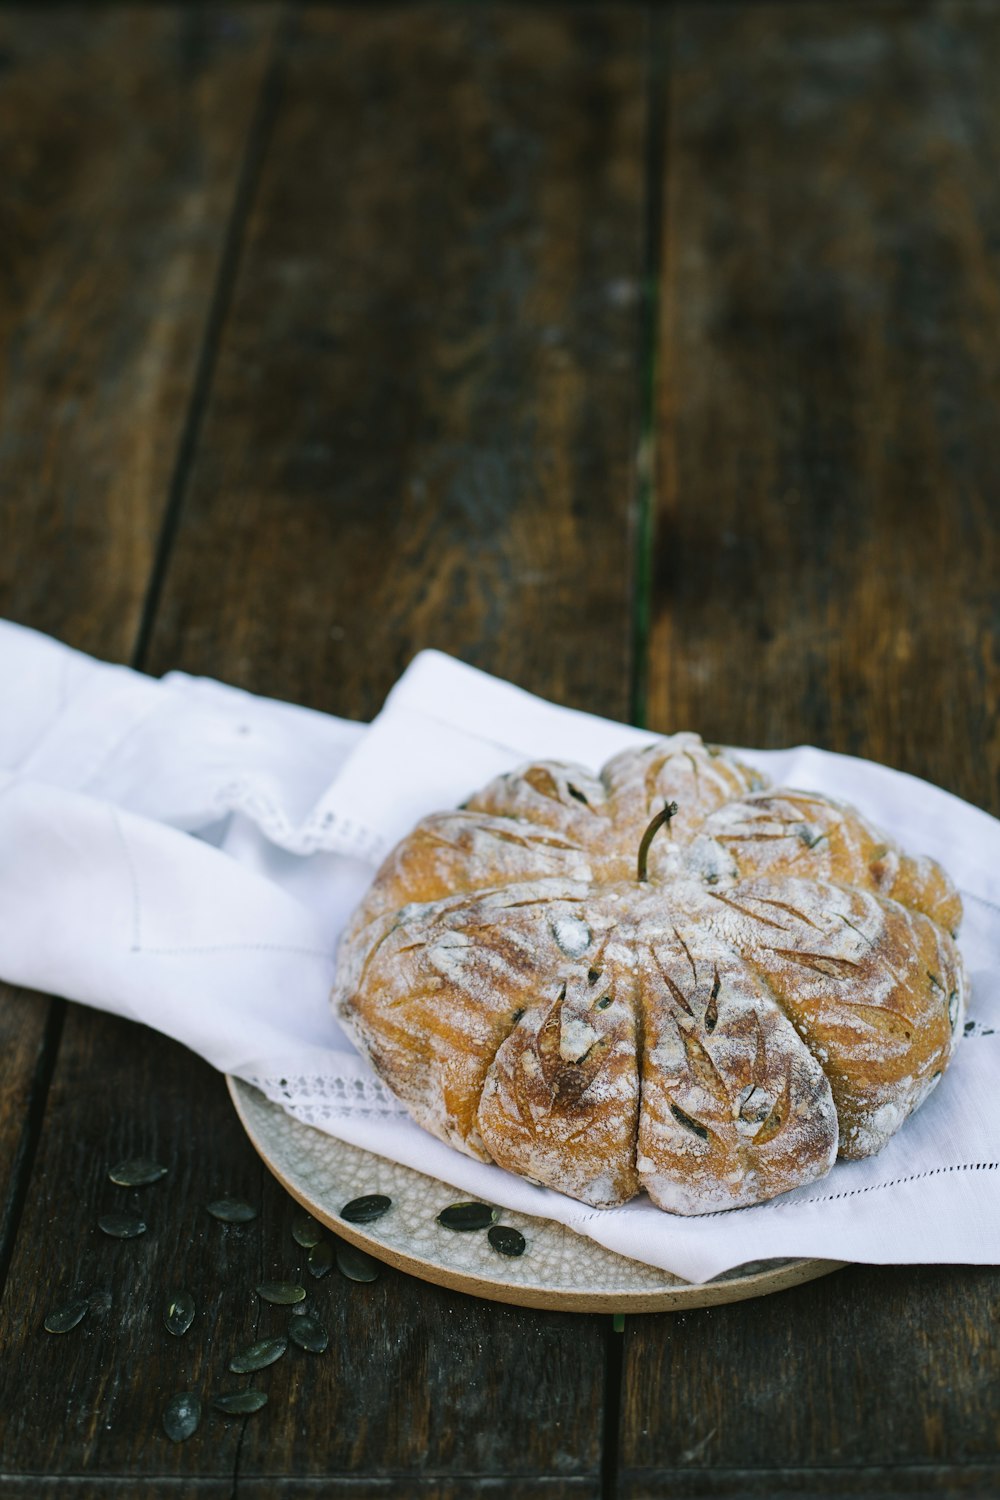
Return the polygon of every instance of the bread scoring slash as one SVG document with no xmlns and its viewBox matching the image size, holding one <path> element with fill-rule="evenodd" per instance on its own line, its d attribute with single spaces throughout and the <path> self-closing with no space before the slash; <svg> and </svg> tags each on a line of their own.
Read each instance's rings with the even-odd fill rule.
<svg viewBox="0 0 1000 1500">
<path fill-rule="evenodd" d="M 614 757 L 597 776 L 575 764 L 535 763 L 496 779 L 458 810 L 429 816 L 389 854 L 341 941 L 332 1003 L 357 1044 L 420 1125 L 463 1152 L 602 1208 L 622 1204 L 644 1190 L 665 1211 L 694 1214 L 750 1205 L 817 1180 L 839 1157 L 857 1159 L 877 1152 L 939 1081 L 962 1029 L 969 983 L 955 939 L 961 917 L 960 896 L 937 863 L 907 855 L 851 808 L 812 792 L 769 788 L 764 777 L 729 753 L 684 732 Z"/>
</svg>

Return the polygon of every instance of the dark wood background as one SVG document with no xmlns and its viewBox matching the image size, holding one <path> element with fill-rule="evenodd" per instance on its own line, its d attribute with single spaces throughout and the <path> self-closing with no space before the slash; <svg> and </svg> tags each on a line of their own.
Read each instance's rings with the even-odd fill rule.
<svg viewBox="0 0 1000 1500">
<path fill-rule="evenodd" d="M 1000 814 L 1000 6 L 988 0 L 532 5 L 33 5 L 0 8 L 0 613 L 155 674 L 174 667 L 365 719 L 418 648 L 436 645 L 559 701 L 666 729 L 759 747 L 806 741 L 887 761 Z M 315 1289 L 334 1338 L 328 1355 L 276 1365 L 267 1410 L 242 1422 L 212 1416 L 186 1445 L 169 1444 L 158 1423 L 173 1390 L 215 1382 L 234 1343 L 273 1326 L 246 1291 L 263 1274 L 295 1273 L 289 1203 L 245 1142 L 218 1076 L 174 1044 L 124 1021 L 7 988 L 0 999 L 0 1273 L 6 1278 L 0 1362 L 0 1490 L 5 1496 L 396 1497 L 405 1500 L 979 1494 L 1000 1492 L 1000 1277 L 992 1268 L 856 1268 L 755 1303 L 626 1321 L 494 1307 L 387 1271 L 369 1287 L 331 1276 Z M 118 1199 L 103 1177 L 108 1161 L 141 1150 L 173 1165 L 149 1235 L 135 1245 L 105 1240 L 94 1221 Z M 181 1281 L 205 1303 L 198 1335 L 172 1341 L 158 1322 L 164 1290 Z M 72 1337 L 40 1331 L 50 1307 L 77 1288 L 95 1292 L 95 1311 Z M 222 1232 L 198 1206 L 225 1190 L 261 1204 L 255 1225 Z"/>
</svg>

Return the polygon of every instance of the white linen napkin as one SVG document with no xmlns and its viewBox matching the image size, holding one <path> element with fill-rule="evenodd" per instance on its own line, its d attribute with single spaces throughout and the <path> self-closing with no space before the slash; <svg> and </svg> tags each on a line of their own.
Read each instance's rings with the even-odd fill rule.
<svg viewBox="0 0 1000 1500">
<path fill-rule="evenodd" d="M 489 778 L 532 757 L 571 759 L 593 767 L 649 733 L 550 704 L 433 651 L 416 657 L 370 728 L 174 672 L 161 681 L 97 662 L 33 632 L 0 621 L 0 977 L 139 1019 L 189 1046 L 219 1068 L 248 1080 L 305 1122 L 509 1208 L 551 1217 L 621 1253 L 700 1282 L 747 1261 L 801 1255 L 870 1262 L 1000 1263 L 1000 823 L 937 788 L 881 766 L 809 748 L 740 752 L 778 783 L 819 790 L 852 803 L 909 849 L 939 858 L 960 886 L 966 909 L 960 941 L 972 977 L 973 995 L 966 1036 L 942 1086 L 876 1158 L 837 1165 L 824 1181 L 754 1208 L 684 1219 L 661 1213 L 644 1199 L 603 1212 L 466 1158 L 415 1127 L 334 1022 L 328 1004 L 337 937 L 384 852 L 425 813 L 454 805 Z"/>
</svg>

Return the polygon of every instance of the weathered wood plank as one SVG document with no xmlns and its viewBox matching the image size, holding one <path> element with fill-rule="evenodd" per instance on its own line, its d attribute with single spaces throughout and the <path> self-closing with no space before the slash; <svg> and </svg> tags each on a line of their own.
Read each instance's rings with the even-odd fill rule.
<svg viewBox="0 0 1000 1500">
<path fill-rule="evenodd" d="M 739 1471 L 739 1485 L 753 1469 L 769 1476 L 788 1469 L 794 1489 L 796 1471 L 813 1467 L 843 1470 L 843 1485 L 853 1492 L 851 1474 L 858 1467 L 910 1470 L 921 1463 L 936 1469 L 997 1465 L 996 1391 L 1000 1377 L 1000 1357 L 992 1337 L 998 1278 L 993 1268 L 854 1268 L 757 1302 L 703 1310 L 670 1320 L 664 1315 L 629 1321 L 626 1331 L 622 1466 L 632 1473 L 623 1493 L 645 1494 L 654 1471 L 670 1470 L 682 1493 L 743 1493 L 726 1488 L 725 1470 Z M 894 1493 L 891 1472 L 877 1478 L 885 1493 Z M 895 1493 L 907 1493 L 908 1479 L 901 1479 Z"/>
<path fill-rule="evenodd" d="M 30 1159 L 42 1109 L 58 1038 L 49 1034 L 50 1002 L 32 993 L 0 983 L 0 1287 L 4 1279 L 22 1193 L 30 1167 Z"/>
<path fill-rule="evenodd" d="M 130 1500 L 136 1495 L 135 1479 L 115 1479 L 95 1480 L 84 1475 L 72 1476 L 61 1475 L 55 1478 L 32 1475 L 19 1478 L 4 1478 L 4 1493 L 14 1500 L 32 1500 L 36 1497 L 56 1497 L 65 1495 L 75 1500 Z M 193 1500 L 232 1500 L 232 1485 L 229 1479 L 199 1480 L 188 1477 L 178 1480 L 157 1477 L 142 1479 L 142 1500 L 187 1500 L 188 1495 Z"/>
<path fill-rule="evenodd" d="M 368 718 L 416 648 L 436 645 L 564 701 L 621 716 L 628 710 L 630 574 L 629 514 L 637 433 L 639 291 L 642 260 L 643 15 L 638 11 L 422 6 L 309 11 L 290 64 L 284 109 L 260 191 L 208 419 L 212 436 L 202 449 L 167 585 L 152 661 L 232 676 L 265 692 L 288 695 L 288 659 L 310 658 L 302 688 L 313 705 Z M 254 578 L 254 608 L 246 608 L 246 578 Z"/>
<path fill-rule="evenodd" d="M 0 154 L 5 162 L 0 291 L 0 466 L 4 475 L 0 506 L 0 613 L 61 636 L 78 647 L 116 659 L 132 658 L 242 167 L 245 143 L 266 66 L 276 13 L 273 6 L 247 13 L 215 6 L 194 11 L 6 8 L 0 14 L 4 85 L 0 98 Z M 131 1028 L 121 1026 L 112 1053 L 88 1068 L 88 1048 L 110 1023 L 72 1015 L 70 1051 L 52 1104 L 4 1308 L 3 1485 L 21 1471 L 29 1490 L 44 1469 L 79 1465 L 94 1446 L 97 1425 L 121 1412 L 123 1369 L 98 1358 L 115 1317 L 140 1318 L 123 1262 L 92 1261 L 94 1162 L 73 1180 L 82 1143 L 89 1141 L 102 1161 L 96 1112 L 86 1119 L 90 1086 L 106 1110 L 127 1093 Z M 4 1107 L 0 1121 L 6 1234 L 18 1216 L 24 1169 L 31 1164 L 58 1027 L 42 998 L 7 992 L 3 993 Z M 90 1318 L 71 1345 L 40 1332 L 41 1318 L 69 1283 L 92 1274 L 99 1293 L 111 1286 L 127 1300 Z M 23 1366 L 50 1372 L 41 1393 L 20 1378 Z M 51 1143 L 60 1139 L 72 1158 L 52 1166 Z M 94 1378 L 74 1389 L 78 1365 Z M 145 1088 L 161 1077 L 151 1065 Z M 63 1431 L 75 1434 L 62 1452 Z"/>
<path fill-rule="evenodd" d="M 921 1465 L 909 1467 L 866 1468 L 860 1467 L 706 1471 L 703 1475 L 690 1470 L 643 1473 L 638 1479 L 624 1475 L 618 1492 L 622 1500 L 722 1500 L 768 1500 L 772 1496 L 785 1500 L 821 1500 L 848 1495 L 854 1500 L 899 1500 L 927 1496 L 942 1500 L 954 1497 L 994 1495 L 1000 1483 L 1000 1469 L 994 1466 L 969 1465 L 961 1468 Z"/>
<path fill-rule="evenodd" d="M 53 634 L 94 654 L 127 661 L 133 652 L 257 94 L 275 13 L 209 6 L 195 10 L 29 6 L 0 9 L 4 83 L 0 96 L 0 155 L 5 165 L 0 227 L 0 614 Z"/>
<path fill-rule="evenodd" d="M 651 722 L 749 746 L 809 741 L 886 761 L 938 781 L 996 812 L 1000 807 L 998 719 L 998 492 L 1000 364 L 988 335 L 1000 303 L 1000 196 L 994 166 L 1000 111 L 993 80 L 1000 61 L 1000 16 L 990 7 L 951 1 L 918 9 L 901 5 L 679 7 L 671 36 L 656 515 L 650 685 Z M 854 1269 L 758 1303 L 630 1322 L 624 1352 L 622 1495 L 892 1494 L 972 1492 L 1000 1458 L 995 1414 L 1000 1361 L 989 1339 L 1000 1281 L 995 1269 Z"/>
<path fill-rule="evenodd" d="M 691 727 L 730 743 L 772 745 L 806 740 L 877 758 L 932 779 L 991 809 L 1000 810 L 1000 628 L 997 607 L 1000 365 L 992 336 L 1000 300 L 1000 185 L 994 168 L 1000 104 L 994 82 L 1000 59 L 1000 18 L 991 6 L 952 0 L 918 9 L 905 5 L 679 7 L 672 49 L 659 424 L 659 504 L 650 701 L 656 726 Z"/>
<path fill-rule="evenodd" d="M 636 435 L 637 295 L 641 264 L 642 14 L 613 8 L 547 12 L 408 8 L 309 12 L 283 66 L 283 100 L 268 153 L 148 661 L 154 670 L 178 665 L 344 713 L 369 714 L 414 649 L 436 643 L 550 694 L 620 714 L 627 710 L 630 627 L 627 518 Z M 296 1270 L 288 1201 L 269 1177 L 260 1184 L 261 1218 L 220 1260 L 196 1207 L 223 1186 L 251 1193 L 247 1151 L 218 1081 L 166 1044 L 120 1023 L 71 1011 L 11 1278 L 10 1302 L 21 1328 L 15 1355 L 37 1361 L 28 1391 L 0 1390 L 19 1409 L 19 1471 L 109 1476 L 233 1476 L 237 1492 L 271 1494 L 277 1474 L 339 1484 L 344 1476 L 382 1477 L 387 1493 L 469 1494 L 504 1481 L 506 1494 L 596 1496 L 600 1491 L 605 1322 L 493 1306 L 388 1272 L 368 1289 L 331 1277 L 314 1291 L 334 1337 L 328 1356 L 287 1358 L 266 1373 L 272 1402 L 239 1436 L 213 1416 L 188 1443 L 173 1449 L 157 1432 L 159 1407 L 178 1383 L 214 1390 L 231 1344 L 246 1332 L 248 1290 L 263 1272 Z M 176 1180 L 154 1237 L 109 1249 L 89 1229 L 107 1191 L 90 1161 L 120 1147 L 119 1136 L 176 1154 Z M 72 1210 L 83 1279 L 109 1265 L 112 1308 L 73 1342 L 38 1334 L 49 1277 L 39 1277 L 34 1246 Z M 208 1298 L 214 1339 L 171 1343 L 149 1321 L 150 1298 L 180 1271 Z M 253 1326 L 269 1328 L 277 1310 L 263 1309 Z"/>
<path fill-rule="evenodd" d="M 288 62 L 283 108 L 266 165 L 151 655 L 155 667 L 171 662 L 349 714 L 369 715 L 414 650 L 436 644 L 551 694 L 621 714 L 627 710 L 629 637 L 628 498 L 636 435 L 637 285 L 641 264 L 642 18 L 632 14 L 423 9 L 308 13 Z M 599 1321 L 543 1316 L 482 1304 L 388 1274 L 366 1300 L 334 1286 L 337 1358 L 276 1370 L 301 1418 L 279 1430 L 250 1425 L 240 1453 L 239 1484 L 265 1473 L 423 1475 L 560 1475 L 599 1485 L 605 1333 Z M 278 1262 L 288 1246 L 279 1239 L 268 1252 Z"/>
<path fill-rule="evenodd" d="M 221 1079 L 180 1045 L 117 1018 L 70 1005 L 4 1301 L 5 1357 L 0 1368 L 0 1404 L 4 1413 L 3 1469 L 13 1476 L 84 1474 L 96 1485 L 102 1475 L 232 1476 L 242 1423 L 207 1414 L 199 1433 L 185 1445 L 172 1445 L 160 1426 L 161 1412 L 174 1391 L 189 1389 L 213 1393 L 245 1383 L 227 1374 L 228 1355 L 251 1340 L 258 1319 L 254 1289 L 260 1278 L 260 1221 L 239 1228 L 220 1225 L 207 1214 L 204 1203 L 228 1194 L 260 1205 L 262 1168 L 225 1103 Z M 141 1190 L 116 1188 L 105 1175 L 113 1162 L 135 1156 L 149 1156 L 171 1168 L 167 1178 Z M 190 1289 L 199 1315 L 187 1336 L 174 1338 L 162 1325 L 163 1300 L 174 1287 Z M 91 1313 L 66 1335 L 48 1335 L 41 1326 L 48 1312 L 78 1296 L 91 1297 Z M 143 1238 L 111 1240 L 96 1227 L 100 1214 L 116 1209 L 138 1212 L 149 1227 Z"/>
<path fill-rule="evenodd" d="M 241 167 L 244 142 L 267 60 L 275 13 L 270 6 L 252 14 L 214 6 L 191 12 L 16 7 L 0 10 L 0 158 L 4 163 L 0 243 L 0 614 L 61 636 L 74 646 L 119 660 L 132 657 Z M 49 1015 L 47 1001 L 2 993 L 5 1107 L 0 1115 L 0 1159 L 5 1165 L 0 1265 L 6 1261 L 20 1171 L 29 1161 L 49 1060 L 39 1073 L 39 1048 L 55 1048 L 60 1010 Z"/>
<path fill-rule="evenodd" d="M 592 1491 L 587 1480 L 539 1477 L 528 1480 L 464 1475 L 452 1481 L 408 1475 L 374 1479 L 342 1474 L 334 1479 L 303 1480 L 278 1476 L 242 1481 L 234 1492 L 231 1480 L 183 1478 L 144 1477 L 141 1482 L 141 1500 L 231 1500 L 235 1492 L 241 1500 L 324 1500 L 333 1493 L 345 1500 L 473 1500 L 473 1496 L 491 1500 L 589 1500 Z M 4 1481 L 4 1494 L 15 1500 L 33 1500 L 37 1497 L 68 1496 L 73 1500 L 134 1500 L 137 1494 L 135 1478 L 93 1478 L 61 1475 L 54 1479 L 35 1476 Z"/>
</svg>

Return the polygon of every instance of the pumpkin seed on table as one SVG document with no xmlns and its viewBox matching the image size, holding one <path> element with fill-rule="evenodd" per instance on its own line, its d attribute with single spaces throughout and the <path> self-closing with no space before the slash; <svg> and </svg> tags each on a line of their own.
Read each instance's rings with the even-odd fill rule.
<svg viewBox="0 0 1000 1500">
<path fill-rule="evenodd" d="M 501 1254 L 510 1257 L 517 1257 L 524 1253 L 526 1246 L 526 1241 L 518 1230 L 510 1226 L 495 1224 L 490 1227 L 487 1237 L 492 1248 Z"/>
<path fill-rule="evenodd" d="M 294 1316 L 290 1319 L 288 1333 L 292 1341 L 306 1351 L 317 1354 L 325 1352 L 329 1344 L 329 1336 L 326 1330 L 316 1318 L 309 1316 Z"/>
<path fill-rule="evenodd" d="M 336 1246 L 336 1264 L 342 1275 L 351 1280 L 362 1283 L 373 1282 L 380 1274 L 380 1264 L 366 1253 L 347 1243 L 343 1243 Z"/>
<path fill-rule="evenodd" d="M 295 1283 L 289 1282 L 274 1281 L 260 1284 L 256 1287 L 257 1295 L 263 1300 L 272 1304 L 290 1306 L 304 1301 L 307 1295 L 304 1287 Z"/>
<path fill-rule="evenodd" d="M 146 1223 L 139 1217 L 116 1212 L 101 1215 L 98 1219 L 98 1227 L 108 1236 L 121 1239 L 127 1239 L 139 1237 L 148 1231 Z"/>
<path fill-rule="evenodd" d="M 44 1328 L 47 1332 L 55 1334 L 62 1334 L 70 1331 L 78 1325 L 86 1315 L 90 1307 L 90 1298 L 82 1298 L 66 1304 L 48 1314 L 44 1321 Z"/>
<path fill-rule="evenodd" d="M 265 1392 L 253 1389 L 223 1394 L 213 1400 L 212 1404 L 214 1408 L 227 1415 L 253 1414 L 266 1406 L 268 1398 Z"/>
<path fill-rule="evenodd" d="M 121 1162 L 111 1167 L 108 1173 L 109 1180 L 116 1185 L 131 1188 L 145 1186 L 160 1180 L 168 1173 L 168 1168 L 149 1159 L 137 1158 Z"/>
<path fill-rule="evenodd" d="M 346 1222 L 361 1224 L 373 1222 L 384 1215 L 392 1205 L 392 1199 L 382 1194 L 367 1194 L 351 1200 L 340 1209 L 340 1215 Z"/>
<path fill-rule="evenodd" d="M 480 1202 L 468 1201 L 460 1201 L 447 1207 L 437 1215 L 437 1222 L 448 1229 L 464 1232 L 486 1229 L 495 1222 L 499 1215 L 499 1209 Z"/>
<path fill-rule="evenodd" d="M 307 1269 L 312 1276 L 318 1279 L 322 1278 L 332 1270 L 334 1262 L 334 1256 L 333 1247 L 329 1239 L 325 1239 L 309 1250 L 307 1261 Z"/>
<path fill-rule="evenodd" d="M 301 1213 L 294 1219 L 291 1232 L 294 1240 L 300 1247 L 308 1250 L 319 1244 L 323 1236 L 322 1226 L 309 1213 Z"/>
<path fill-rule="evenodd" d="M 257 1217 L 257 1209 L 240 1200 L 225 1197 L 218 1200 L 214 1200 L 206 1205 L 208 1213 L 221 1222 L 229 1224 L 242 1224 L 250 1222 Z"/>
<path fill-rule="evenodd" d="M 185 1291 L 175 1291 L 169 1295 L 164 1307 L 163 1321 L 167 1331 L 176 1336 L 184 1335 L 190 1328 L 195 1316 L 196 1309 L 193 1297 Z"/>
<path fill-rule="evenodd" d="M 200 1422 L 202 1407 L 201 1400 L 195 1392 L 186 1391 L 175 1394 L 168 1403 L 163 1414 L 163 1426 L 168 1437 L 175 1442 L 181 1442 L 192 1436 Z"/>
<path fill-rule="evenodd" d="M 260 1340 L 234 1355 L 230 1361 L 229 1368 L 234 1373 L 252 1373 L 267 1367 L 275 1362 L 285 1354 L 288 1346 L 287 1339 L 282 1336 Z"/>
</svg>

